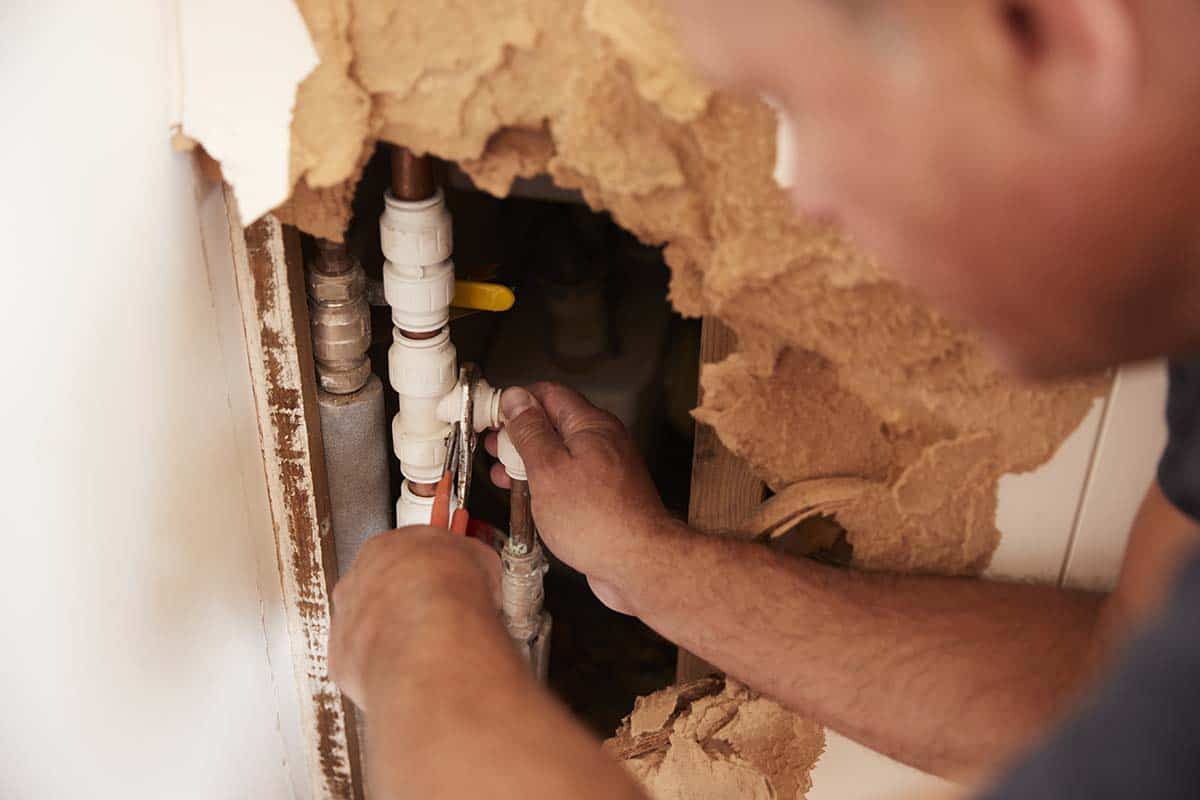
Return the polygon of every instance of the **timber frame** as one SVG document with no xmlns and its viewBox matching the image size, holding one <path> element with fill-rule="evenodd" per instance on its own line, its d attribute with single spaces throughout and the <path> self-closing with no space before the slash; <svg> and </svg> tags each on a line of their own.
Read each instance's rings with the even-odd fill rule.
<svg viewBox="0 0 1200 800">
<path fill-rule="evenodd" d="M 331 595 L 336 569 L 324 459 L 299 234 L 270 214 L 243 229 L 231 189 L 223 187 L 233 255 L 236 288 L 242 319 L 273 531 L 304 736 L 305 756 L 313 797 L 322 800 L 350 800 L 364 797 L 353 708 L 328 676 L 327 648 L 331 617 Z"/>
<path fill-rule="evenodd" d="M 712 533 L 733 533 L 761 506 L 765 486 L 744 461 L 728 450 L 720 441 L 712 428 L 696 422 L 688 518 L 689 526 L 701 531 Z M 714 317 L 705 317 L 702 324 L 700 365 L 718 362 L 732 354 L 736 347 L 736 335 L 723 323 Z M 681 648 L 678 657 L 676 678 L 678 683 L 687 683 L 718 671 L 693 654 Z M 698 393 L 698 400 L 702 400 L 702 387 Z"/>
</svg>

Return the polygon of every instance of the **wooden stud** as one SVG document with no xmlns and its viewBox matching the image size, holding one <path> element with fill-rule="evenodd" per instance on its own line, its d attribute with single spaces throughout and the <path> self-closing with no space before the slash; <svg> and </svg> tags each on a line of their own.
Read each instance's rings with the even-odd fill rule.
<svg viewBox="0 0 1200 800">
<path fill-rule="evenodd" d="M 313 797 L 323 800 L 349 800 L 362 797 L 362 781 L 358 770 L 357 738 L 349 704 L 328 676 L 327 649 L 331 615 L 330 595 L 336 572 L 322 442 L 316 400 L 317 387 L 312 354 L 298 232 L 269 215 L 243 230 L 232 191 L 225 188 L 238 299 L 240 303 L 271 514 L 288 622 Z"/>
<path fill-rule="evenodd" d="M 724 447 L 711 427 L 697 423 L 696 427 L 689 507 L 689 524 L 697 530 L 713 533 L 733 532 L 760 507 L 764 493 L 764 483 L 756 477 L 747 464 Z M 730 328 L 716 318 L 704 317 L 701 338 L 701 365 L 719 362 L 736 350 L 736 336 Z M 681 647 L 677 663 L 677 682 L 693 681 L 718 670 Z"/>
</svg>

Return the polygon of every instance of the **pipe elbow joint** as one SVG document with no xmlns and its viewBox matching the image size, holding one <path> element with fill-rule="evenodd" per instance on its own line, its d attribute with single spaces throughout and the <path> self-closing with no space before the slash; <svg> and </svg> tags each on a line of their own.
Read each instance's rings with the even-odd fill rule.
<svg viewBox="0 0 1200 800">
<path fill-rule="evenodd" d="M 482 377 L 474 384 L 472 401 L 473 413 L 472 426 L 477 434 L 490 429 L 500 428 L 502 422 L 500 411 L 500 390 L 493 387 Z M 452 424 L 460 419 L 462 405 L 462 384 L 457 384 L 440 399 L 437 409 L 437 417 L 441 422 Z"/>
<path fill-rule="evenodd" d="M 513 444 L 506 427 L 500 429 L 498 437 L 498 457 L 508 476 L 515 480 L 528 481 L 526 468 L 522 458 Z"/>
</svg>

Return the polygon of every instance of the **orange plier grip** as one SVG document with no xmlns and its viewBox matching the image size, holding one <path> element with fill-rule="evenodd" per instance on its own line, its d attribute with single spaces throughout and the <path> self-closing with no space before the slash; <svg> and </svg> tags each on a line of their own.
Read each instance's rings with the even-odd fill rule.
<svg viewBox="0 0 1200 800">
<path fill-rule="evenodd" d="M 453 483 L 451 472 L 446 470 L 437 485 L 435 493 L 430 523 L 433 527 L 446 528 L 459 535 L 466 535 L 470 519 L 467 510 L 463 508 L 455 509 L 452 517 L 450 513 L 450 505 Z"/>
</svg>

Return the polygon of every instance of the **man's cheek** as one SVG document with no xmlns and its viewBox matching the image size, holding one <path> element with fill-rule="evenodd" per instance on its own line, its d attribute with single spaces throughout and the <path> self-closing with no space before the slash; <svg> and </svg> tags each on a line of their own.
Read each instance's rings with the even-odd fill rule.
<svg viewBox="0 0 1200 800">
<path fill-rule="evenodd" d="M 791 144 L 791 153 L 781 150 L 778 155 L 785 167 L 780 178 L 784 178 L 792 205 L 797 214 L 809 220 L 826 222 L 841 225 L 849 218 L 857 217 L 860 212 L 836 177 L 840 171 L 833 163 L 834 153 L 820 146 L 813 136 L 803 138 L 787 137 Z"/>
<path fill-rule="evenodd" d="M 701 78 L 717 86 L 746 86 L 748 76 L 743 65 L 754 58 L 757 41 L 745 33 L 745 10 L 741 5 L 721 0 L 666 0 L 665 6 L 676 22 L 681 42 L 690 60 L 690 65 Z"/>
<path fill-rule="evenodd" d="M 787 168 L 789 194 L 794 208 L 803 216 L 838 222 L 852 231 L 856 237 L 876 241 L 879 226 L 890 220 L 898 220 L 904 216 L 904 210 L 889 208 L 901 199 L 885 161 L 887 157 L 867 133 L 868 125 L 857 125 L 855 118 L 844 119 L 830 115 L 793 117 L 790 125 L 781 125 L 778 158 Z"/>
</svg>

